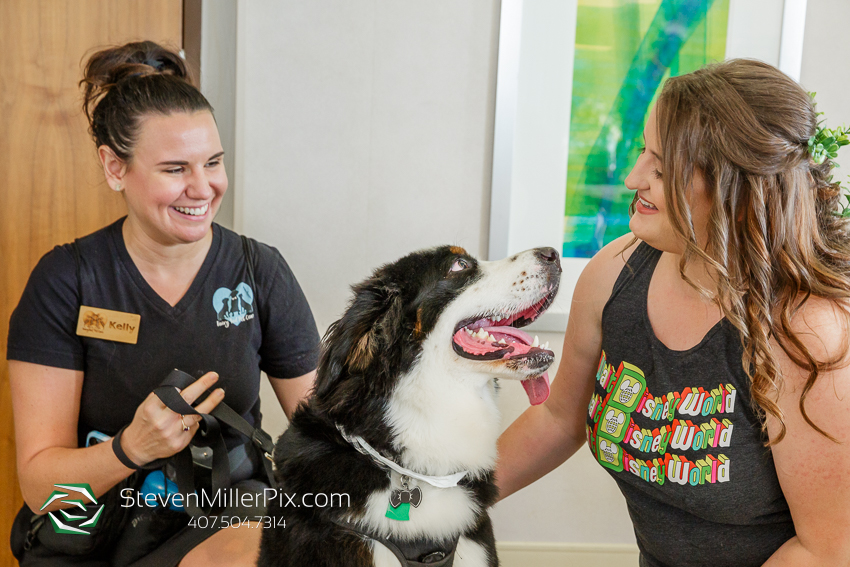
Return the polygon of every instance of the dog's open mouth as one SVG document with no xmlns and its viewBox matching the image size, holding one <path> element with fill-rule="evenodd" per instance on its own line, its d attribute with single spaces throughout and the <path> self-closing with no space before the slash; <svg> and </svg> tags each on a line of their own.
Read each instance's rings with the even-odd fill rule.
<svg viewBox="0 0 850 567">
<path fill-rule="evenodd" d="M 548 343 L 540 345 L 537 336 L 533 337 L 519 328 L 532 322 L 549 307 L 557 291 L 557 284 L 549 287 L 545 296 L 530 307 L 514 313 L 489 314 L 464 320 L 459 323 L 453 336 L 453 347 L 458 356 L 477 361 L 486 361 L 503 359 L 517 363 L 532 371 L 536 368 L 547 369 L 554 360 L 554 353 L 548 349 Z M 532 405 L 543 403 L 549 396 L 549 384 L 548 373 L 544 372 L 521 381 Z"/>
</svg>

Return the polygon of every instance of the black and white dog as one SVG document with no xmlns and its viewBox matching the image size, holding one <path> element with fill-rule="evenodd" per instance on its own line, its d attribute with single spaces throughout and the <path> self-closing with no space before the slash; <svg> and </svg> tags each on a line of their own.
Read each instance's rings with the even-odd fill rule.
<svg viewBox="0 0 850 567">
<path fill-rule="evenodd" d="M 285 520 L 285 526 L 263 530 L 259 566 L 370 566 L 425 565 L 473 567 L 498 565 L 488 508 L 498 496 L 493 481 L 499 425 L 495 378 L 521 379 L 532 404 L 542 403 L 549 394 L 547 371 L 555 355 L 518 328 L 531 322 L 549 306 L 558 289 L 561 270 L 557 252 L 550 248 L 533 249 L 497 262 L 478 262 L 460 248 L 447 246 L 413 253 L 376 271 L 369 279 L 353 287 L 354 297 L 344 316 L 331 327 L 324 338 L 314 396 L 297 410 L 287 431 L 279 438 L 275 450 L 276 478 L 287 495 L 349 495 L 325 507 L 303 505 L 300 496 L 281 506 L 278 499 L 270 506 L 269 515 Z"/>
</svg>

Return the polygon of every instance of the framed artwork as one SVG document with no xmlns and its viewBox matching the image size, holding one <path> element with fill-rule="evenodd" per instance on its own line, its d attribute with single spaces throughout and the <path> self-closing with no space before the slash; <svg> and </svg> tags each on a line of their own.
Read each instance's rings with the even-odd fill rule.
<svg viewBox="0 0 850 567">
<path fill-rule="evenodd" d="M 622 184 L 641 148 L 644 122 L 665 79 L 695 70 L 711 62 L 733 57 L 753 57 L 775 65 L 793 77 L 799 78 L 807 0 L 540 0 L 502 0 L 492 178 L 489 258 L 497 259 L 528 248 L 550 245 L 561 252 L 564 274 L 559 299 L 539 326 L 540 330 L 563 330 L 575 281 L 589 258 L 607 243 L 628 231 L 628 210 L 633 194 Z"/>
<path fill-rule="evenodd" d="M 722 61 L 725 55 L 729 0 L 658 0 L 643 2 L 616 0 L 602 3 L 591 0 L 579 0 L 577 10 L 565 205 L 564 236 L 561 250 L 564 257 L 591 257 L 606 244 L 628 232 L 629 217 L 628 211 L 633 195 L 623 183 L 643 144 L 642 136 L 645 120 L 665 79 L 693 71 L 711 62 Z"/>
</svg>

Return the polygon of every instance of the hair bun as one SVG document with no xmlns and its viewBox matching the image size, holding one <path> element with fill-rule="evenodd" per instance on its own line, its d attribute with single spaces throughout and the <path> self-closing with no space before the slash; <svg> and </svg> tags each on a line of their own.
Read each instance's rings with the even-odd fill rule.
<svg viewBox="0 0 850 567">
<path fill-rule="evenodd" d="M 172 75 L 192 84 L 191 77 L 185 62 L 179 54 L 151 41 L 142 41 L 109 48 L 94 53 L 87 61 L 84 72 L 84 76 L 80 83 L 84 91 L 83 109 L 91 121 L 91 111 L 104 96 L 122 80 L 153 75 Z"/>
</svg>

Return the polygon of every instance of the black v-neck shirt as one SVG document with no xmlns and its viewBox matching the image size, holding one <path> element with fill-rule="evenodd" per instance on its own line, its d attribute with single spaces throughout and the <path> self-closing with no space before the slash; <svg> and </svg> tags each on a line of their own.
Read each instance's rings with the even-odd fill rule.
<svg viewBox="0 0 850 567">
<path fill-rule="evenodd" d="M 248 238 L 253 257 L 252 279 L 241 236 L 214 223 L 211 248 L 187 293 L 172 307 L 150 287 L 131 259 L 124 243 L 121 220 L 77 241 L 79 272 L 72 244 L 58 246 L 44 256 L 33 271 L 19 303 L 11 318 L 6 358 L 84 372 L 78 431 L 81 446 L 90 430 L 112 435 L 131 421 L 138 405 L 175 367 L 198 377 L 211 370 L 221 375 L 217 385 L 225 389 L 225 402 L 251 423 L 258 423 L 260 370 L 275 378 L 294 378 L 316 369 L 319 337 L 309 305 L 293 273 L 277 250 Z M 136 345 L 76 335 L 81 305 L 141 315 Z M 224 438 L 229 448 L 245 440 L 238 433 L 228 432 Z"/>
</svg>

